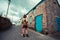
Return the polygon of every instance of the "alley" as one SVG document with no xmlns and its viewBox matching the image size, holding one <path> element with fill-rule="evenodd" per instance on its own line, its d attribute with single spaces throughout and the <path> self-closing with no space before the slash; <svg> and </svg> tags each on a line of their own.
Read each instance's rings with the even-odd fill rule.
<svg viewBox="0 0 60 40">
<path fill-rule="evenodd" d="M 60 40 L 60 1 L 58 0 L 16 0 L 18 1 L 14 0 L 0 0 L 0 40 Z M 22 28 L 21 23 L 24 25 L 28 24 L 28 28 L 32 28 L 27 30 L 29 31 L 28 34 L 29 32 L 29 37 L 23 37 L 22 34 Z M 8 29 L 9 30 L 7 30 L 4 29 Z M 37 31 L 34 31 L 35 29 Z M 47 32 L 48 35 L 46 35 Z M 4 31 L 2 30 L 6 30 L 5 31 Z M 34 30 L 32 30 L 33 28 Z"/>
<path fill-rule="evenodd" d="M 29 30 L 29 37 L 27 37 L 23 38 L 21 32 L 21 26 L 11 26 L 13 27 L 8 30 L 3 32 L 0 32 L 0 40 L 56 40 L 54 38 L 46 36 L 42 34 L 36 32 L 30 29 Z"/>
</svg>

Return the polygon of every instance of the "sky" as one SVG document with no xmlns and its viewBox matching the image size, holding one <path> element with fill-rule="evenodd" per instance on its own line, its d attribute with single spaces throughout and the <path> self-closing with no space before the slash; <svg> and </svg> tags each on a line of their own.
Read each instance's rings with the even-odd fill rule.
<svg viewBox="0 0 60 40">
<path fill-rule="evenodd" d="M 39 2 L 42 0 L 11 0 L 11 1 L 8 14 L 8 18 L 12 19 L 15 21 L 16 21 L 21 18 L 24 14 L 28 13 L 29 11 L 30 10 Z M 8 6 L 8 0 L 0 0 L 0 14 L 3 13 L 3 16 L 6 15 L 7 10 Z M 14 18 L 15 19 L 13 19 L 13 18 Z"/>
<path fill-rule="evenodd" d="M 8 18 L 9 18 L 13 21 L 18 21 L 22 16 L 30 11 L 35 5 L 41 1 L 42 0 L 11 0 L 11 1 L 8 14 Z M 7 10 L 8 6 L 8 0 L 0 0 L 0 14 L 3 13 L 3 16 L 6 15 Z M 58 1 L 60 5 L 60 0 L 58 0 Z"/>
<path fill-rule="evenodd" d="M 58 0 L 59 5 L 60 4 L 60 0 Z"/>
</svg>

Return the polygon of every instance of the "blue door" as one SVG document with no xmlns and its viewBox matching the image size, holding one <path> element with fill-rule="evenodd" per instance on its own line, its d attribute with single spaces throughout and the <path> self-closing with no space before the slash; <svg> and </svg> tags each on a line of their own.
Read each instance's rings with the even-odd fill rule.
<svg viewBox="0 0 60 40">
<path fill-rule="evenodd" d="M 60 32 L 60 18 L 56 17 L 57 27 L 58 32 Z"/>
<path fill-rule="evenodd" d="M 37 16 L 36 17 L 36 31 L 38 32 L 42 32 L 42 21 L 43 15 L 42 14 Z"/>
</svg>

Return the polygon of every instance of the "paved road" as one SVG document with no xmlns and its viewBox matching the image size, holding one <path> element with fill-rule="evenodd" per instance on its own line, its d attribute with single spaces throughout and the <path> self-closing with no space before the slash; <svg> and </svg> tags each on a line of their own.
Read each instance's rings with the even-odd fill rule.
<svg viewBox="0 0 60 40">
<path fill-rule="evenodd" d="M 34 31 L 29 29 L 29 37 L 27 37 L 23 38 L 21 34 L 21 26 L 11 26 L 13 27 L 8 30 L 3 32 L 0 32 L 0 40 L 57 40 L 51 37 L 40 34 Z"/>
</svg>

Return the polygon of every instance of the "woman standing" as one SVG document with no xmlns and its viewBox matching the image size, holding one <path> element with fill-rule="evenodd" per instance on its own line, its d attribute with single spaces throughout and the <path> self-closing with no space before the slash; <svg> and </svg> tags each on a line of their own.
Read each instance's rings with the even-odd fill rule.
<svg viewBox="0 0 60 40">
<path fill-rule="evenodd" d="M 28 37 L 28 22 L 26 18 L 28 17 L 25 15 L 24 14 L 22 21 L 22 33 L 24 38 L 26 34 L 26 37 Z M 25 34 L 24 32 L 25 30 Z"/>
</svg>

